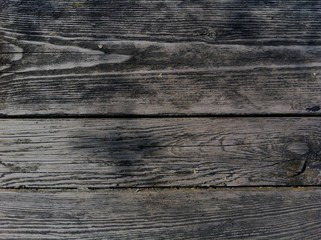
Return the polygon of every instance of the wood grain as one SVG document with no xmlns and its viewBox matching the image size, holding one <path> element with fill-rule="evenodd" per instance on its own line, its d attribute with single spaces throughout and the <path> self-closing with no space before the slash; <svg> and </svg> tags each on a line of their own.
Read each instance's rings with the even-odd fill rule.
<svg viewBox="0 0 321 240">
<path fill-rule="evenodd" d="M 168 190 L 156 191 L 152 190 L 137 192 L 133 190 L 121 191 L 78 191 L 50 192 L 0 191 L 0 198 L 0 238 L 9 240 L 14 239 L 96 239 L 223 239 L 308 239 L 315 240 L 319 239 L 321 232 L 320 228 L 321 206 L 320 200 L 321 194 L 320 189 L 249 189 L 247 190 Z"/>
<path fill-rule="evenodd" d="M 320 3 L 316 1 L 235 1 L 185 1 L 167 0 L 147 1 L 143 0 L 135 1 L 124 0 L 116 1 L 94 0 L 90 1 L 56 0 L 49 1 L 23 0 L 3 0 L 0 4 L 0 115 L 54 114 L 141 115 L 173 114 L 187 115 L 196 114 L 308 114 L 317 112 L 321 110 L 320 57 Z"/>
<path fill-rule="evenodd" d="M 1 120 L 0 129 L 0 187 L 5 188 L 84 188 L 137 187 L 208 186 L 240 186 L 319 185 L 321 181 L 320 175 L 321 123 L 319 118 L 169 118 L 159 119 L 60 119 Z"/>
<path fill-rule="evenodd" d="M 48 1 L 28 0 L 0 0 L 0 239 L 242 239 L 319 239 L 321 234 L 321 189 L 316 187 L 321 185 L 321 118 L 310 116 L 321 111 L 321 1 L 309 0 L 238 1 L 234 0 L 205 1 L 183 0 L 52 0 Z M 290 114 L 296 117 L 274 117 L 268 114 Z M 254 117 L 234 117 L 237 115 L 250 115 Z M 216 118 L 205 116 L 224 115 Z"/>
<path fill-rule="evenodd" d="M 321 108 L 321 60 L 321 46 L 255 46 L 233 45 L 215 45 L 204 43 L 163 43 L 140 41 L 102 41 L 99 49 L 94 43 L 83 46 L 60 45 L 31 41 L 7 41 L 3 43 L 10 52 L 0 54 L 0 114 L 8 115 L 43 114 L 82 114 L 125 115 L 132 114 L 145 115 L 170 114 L 174 115 L 209 114 L 287 114 L 307 114 L 319 112 Z M 44 52 L 47 48 L 51 52 Z"/>
<path fill-rule="evenodd" d="M 150 1 L 140 0 L 136 1 L 124 0 L 117 1 L 109 0 L 54 0 L 48 1 L 26 0 L 2 0 L 0 4 L 0 31 L 7 37 L 12 37 L 22 39 L 29 39 L 42 38 L 48 41 L 52 39 L 73 41 L 82 40 L 95 40 L 100 39 L 107 40 L 145 40 L 174 42 L 181 41 L 199 41 L 212 43 L 281 44 L 320 44 L 320 22 L 321 14 L 319 1 L 311 0 L 300 1 L 296 0 L 283 1 L 279 0 L 271 1 L 254 0 L 244 1 L 233 0 L 225 1 L 158 0 Z"/>
</svg>

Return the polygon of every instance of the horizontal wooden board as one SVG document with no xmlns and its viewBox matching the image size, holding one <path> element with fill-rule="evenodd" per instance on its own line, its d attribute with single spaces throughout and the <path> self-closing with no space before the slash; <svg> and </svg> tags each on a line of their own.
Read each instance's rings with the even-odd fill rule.
<svg viewBox="0 0 321 240">
<path fill-rule="evenodd" d="M 0 238 L 9 240 L 14 239 L 32 240 L 37 239 L 133 239 L 226 239 L 284 239 L 299 240 L 304 239 L 319 240 L 321 232 L 321 206 L 320 202 L 321 194 L 320 189 L 251 189 L 247 190 L 179 190 L 145 191 L 137 192 L 133 190 L 121 191 L 97 191 L 93 192 L 83 191 L 45 192 L 0 191 Z"/>
<path fill-rule="evenodd" d="M 290 44 L 320 44 L 321 40 L 320 23 L 321 14 L 319 1 L 311 0 L 293 0 L 285 1 L 279 0 L 267 1 L 257 0 L 241 1 L 235 0 L 215 1 L 207 0 L 203 1 L 161 0 L 152 1 L 140 0 L 136 1 L 126 0 L 115 1 L 111 0 L 53 0 L 49 1 L 27 0 L 1 0 L 0 5 L 0 30 L 2 35 L 22 39 L 42 38 L 46 41 L 55 40 L 83 40 L 112 39 L 151 40 L 172 42 L 176 41 L 200 41 L 214 43 Z"/>
<path fill-rule="evenodd" d="M 215 45 L 204 43 L 164 43 L 137 41 L 102 41 L 99 49 L 95 43 L 82 46 L 59 45 L 32 41 L 6 41 L 3 48 L 9 52 L 0 54 L 0 114 L 11 115 L 38 114 L 92 114 L 117 115 L 136 114 L 143 115 L 154 114 L 260 114 L 281 113 L 306 114 L 319 112 L 321 108 L 321 47 L 315 46 L 255 46 L 233 45 Z"/>
<path fill-rule="evenodd" d="M 214 118 L 108 119 L 61 119 L 1 120 L 0 127 L 0 187 L 5 188 L 85 188 L 136 187 L 208 186 L 241 186 L 320 185 L 321 120 L 317 118 Z"/>
<path fill-rule="evenodd" d="M 141 115 L 174 114 L 269 114 L 278 113 L 306 114 L 318 112 L 321 108 L 320 59 L 320 3 L 314 0 L 304 1 L 291 0 L 287 1 L 190 1 L 162 0 L 152 1 L 58 0 L 45 1 L 27 0 L 0 1 L 0 114 L 9 115 L 42 114 L 91 114 L 116 115 L 137 114 Z"/>
</svg>

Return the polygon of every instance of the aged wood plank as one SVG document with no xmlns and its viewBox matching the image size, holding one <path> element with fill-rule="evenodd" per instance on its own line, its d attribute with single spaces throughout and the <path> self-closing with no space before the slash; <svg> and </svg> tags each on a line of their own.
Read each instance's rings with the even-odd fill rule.
<svg viewBox="0 0 321 240">
<path fill-rule="evenodd" d="M 115 1 L 96 0 L 92 1 L 76 1 L 56 0 L 40 2 L 35 0 L 15 1 L 0 1 L 0 114 L 11 115 L 38 114 L 225 114 L 313 113 L 320 111 L 320 32 L 319 21 L 321 13 L 319 1 L 199 1 L 131 1 L 127 0 Z"/>
<path fill-rule="evenodd" d="M 266 44 L 320 44 L 321 37 L 320 27 L 321 9 L 319 1 L 311 0 L 294 0 L 284 1 L 278 0 L 268 1 L 256 0 L 240 1 L 236 0 L 222 1 L 161 0 L 151 1 L 140 0 L 136 1 L 126 0 L 115 1 L 111 0 L 54 0 L 48 1 L 26 0 L 1 0 L 0 5 L 0 31 L 7 37 L 12 37 L 22 39 L 32 39 L 38 37 L 46 39 L 67 39 L 71 41 L 81 39 L 93 40 L 100 39 L 152 40 L 172 42 L 176 41 L 200 41 L 214 43 L 243 43 Z"/>
<path fill-rule="evenodd" d="M 63 119 L 1 120 L 0 129 L 0 187 L 5 188 L 84 188 L 136 187 L 207 186 L 241 186 L 320 185 L 321 122 L 319 118 L 218 118 L 110 119 Z"/>
<path fill-rule="evenodd" d="M 250 189 L 246 190 L 160 190 L 135 192 L 135 190 L 117 191 L 74 191 L 52 192 L 0 191 L 0 239 L 15 239 L 140 239 L 284 239 L 307 239 L 316 240 L 320 238 L 321 230 L 321 193 L 320 189 Z"/>
<path fill-rule="evenodd" d="M 82 46 L 58 45 L 32 41 L 6 41 L 3 49 L 7 49 L 8 53 L 0 55 L 0 114 L 12 115 L 35 114 L 103 114 L 107 115 L 122 114 L 237 114 L 302 113 L 306 114 L 319 112 L 321 104 L 321 57 L 321 46 L 265 46 L 215 45 L 204 43 L 163 43 L 140 41 L 102 41 L 99 49 L 95 43 Z M 45 53 L 46 49 L 51 51 Z"/>
</svg>

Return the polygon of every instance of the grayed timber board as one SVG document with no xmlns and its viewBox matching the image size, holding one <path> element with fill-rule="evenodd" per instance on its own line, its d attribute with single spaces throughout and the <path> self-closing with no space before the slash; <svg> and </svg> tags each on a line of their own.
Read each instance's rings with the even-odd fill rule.
<svg viewBox="0 0 321 240">
<path fill-rule="evenodd" d="M 58 52 L 48 53 L 25 53 L 21 47 L 20 53 L 0 54 L 0 114 L 11 115 L 36 114 L 102 114 L 106 115 L 151 114 L 155 115 L 174 114 L 260 114 L 279 113 L 306 114 L 319 112 L 321 104 L 321 47 L 297 46 L 278 47 L 270 46 L 223 46 L 198 43 L 106 42 L 107 50 L 93 50 L 89 48 L 72 48 L 73 52 L 63 53 L 62 49 L 71 47 L 52 45 L 48 46 Z M 18 46 L 6 43 L 7 49 L 14 49 Z M 27 43 L 35 48 L 38 43 Z"/>
<path fill-rule="evenodd" d="M 38 114 L 97 114 L 112 115 L 137 114 L 141 115 L 192 114 L 262 114 L 277 113 L 308 114 L 320 111 L 321 99 L 320 22 L 321 14 L 319 1 L 166 1 L 107 1 L 103 0 L 87 1 L 70 1 L 2 0 L 0 4 L 0 114 L 11 115 Z"/>
<path fill-rule="evenodd" d="M 320 20 L 321 14 L 321 1 L 309 0 L 302 1 L 294 0 L 283 1 L 279 0 L 268 1 L 256 0 L 241 1 L 235 0 L 221 1 L 163 0 L 150 1 L 142 0 L 133 1 L 129 0 L 52 0 L 48 1 L 28 0 L 1 0 L 0 5 L 0 30 L 7 37 L 22 39 L 43 38 L 48 41 L 52 39 L 73 41 L 78 40 L 112 40 L 117 39 L 177 42 L 186 41 L 199 41 L 213 43 L 268 44 L 276 44 L 280 45 L 291 44 L 320 44 L 321 36 Z"/>
<path fill-rule="evenodd" d="M 207 186 L 211 186 L 312 185 L 319 185 L 321 181 L 320 175 L 321 167 L 320 158 L 321 146 L 321 122 L 319 118 L 311 117 L 309 118 L 214 118 L 114 119 L 33 119 L 27 120 L 2 119 L 0 125 L 0 186 L 4 188 L 19 188 L 23 187 L 40 188 L 84 188 L 135 187 Z"/>
<path fill-rule="evenodd" d="M 205 239 L 284 239 L 299 240 L 303 239 L 318 240 L 321 234 L 321 191 L 317 188 L 310 189 L 282 189 L 212 190 L 149 190 L 138 192 L 134 190 L 119 191 L 60 191 L 56 192 L 40 191 L 35 192 L 21 191 L 0 191 L 0 238 L 8 240 L 15 239 L 31 240 L 38 239 L 48 240 L 61 239 L 112 240 L 125 239 L 167 239 L 194 240 Z"/>
</svg>

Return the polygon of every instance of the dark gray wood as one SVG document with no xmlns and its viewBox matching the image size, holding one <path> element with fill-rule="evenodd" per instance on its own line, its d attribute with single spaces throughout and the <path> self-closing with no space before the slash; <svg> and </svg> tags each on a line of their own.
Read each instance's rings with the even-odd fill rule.
<svg viewBox="0 0 321 240">
<path fill-rule="evenodd" d="M 315 46 L 262 46 L 216 45 L 204 43 L 164 43 L 137 41 L 111 41 L 101 42 L 101 49 L 95 49 L 95 45 L 78 46 L 49 44 L 44 42 L 24 41 L 17 42 L 5 41 L 5 47 L 12 53 L 0 54 L 0 114 L 12 115 L 35 114 L 102 114 L 106 115 L 123 114 L 232 114 L 302 113 L 306 114 L 319 112 L 321 104 L 321 57 L 321 47 Z"/>
<path fill-rule="evenodd" d="M 306 114 L 318 112 L 321 108 L 320 59 L 320 22 L 321 14 L 319 1 L 236 1 L 164 1 L 131 1 L 127 0 L 113 1 L 99 0 L 89 1 L 51 0 L 53 1 L 19 0 L 14 1 L 2 0 L 0 6 L 0 114 L 13 115 L 38 114 L 203 114 L 302 113 Z"/>
<path fill-rule="evenodd" d="M 119 191 L 74 191 L 52 192 L 0 191 L 0 238 L 8 240 L 15 239 L 31 240 L 36 239 L 131 239 L 209 239 L 284 239 L 299 240 L 304 239 L 319 240 L 321 232 L 321 193 L 320 189 L 275 189 L 221 190 L 150 190 L 137 192 L 133 190 Z"/>
<path fill-rule="evenodd" d="M 205 118 L 166 118 L 163 119 L 64 119 L 1 120 L 0 129 L 0 187 L 5 188 L 84 188 L 137 187 L 207 186 L 212 186 L 313 185 L 320 185 L 321 120 L 317 118 L 222 118 L 215 119 Z"/>
<path fill-rule="evenodd" d="M 318 187 L 321 183 L 321 118 L 297 116 L 318 113 L 321 109 L 321 2 L 313 0 L 266 1 L 208 0 L 157 0 L 153 1 L 109 0 L 0 0 L 0 116 L 22 116 L 26 119 L 0 119 L 0 239 L 207 239 L 321 239 L 321 191 Z M 269 114 L 294 114 L 298 117 L 216 118 L 160 118 L 169 115 Z M 114 116 L 110 119 L 88 118 L 56 118 L 68 114 L 75 116 Z M 57 117 L 52 119 L 26 118 L 36 114 Z M 133 118 L 138 115 L 153 115 L 159 118 Z M 304 188 L 274 188 L 277 186 L 303 186 Z M 130 115 L 132 118 L 114 118 L 119 115 Z"/>
<path fill-rule="evenodd" d="M 320 2 L 313 0 L 266 1 L 258 0 L 240 1 L 236 0 L 222 1 L 163 0 L 151 1 L 139 0 L 135 1 L 127 0 L 114 1 L 110 0 L 53 0 L 49 1 L 27 0 L 2 0 L 0 4 L 0 31 L 7 37 L 26 39 L 42 38 L 47 41 L 82 40 L 112 39 L 166 41 L 170 42 L 179 41 L 200 41 L 212 43 L 294 44 L 320 44 L 321 29 L 319 20 L 321 17 Z"/>
</svg>

